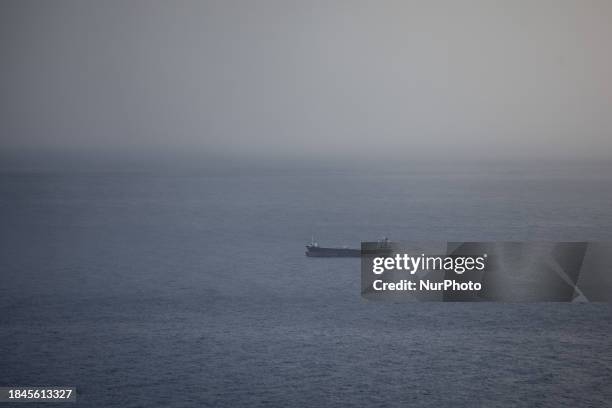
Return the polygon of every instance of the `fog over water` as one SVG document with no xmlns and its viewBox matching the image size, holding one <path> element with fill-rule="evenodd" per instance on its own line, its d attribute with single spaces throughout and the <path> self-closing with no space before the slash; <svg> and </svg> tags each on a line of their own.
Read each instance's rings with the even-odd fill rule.
<svg viewBox="0 0 612 408">
<path fill-rule="evenodd" d="M 605 303 L 374 303 L 360 297 L 360 262 L 356 258 L 306 258 L 304 245 L 313 237 L 323 246 L 358 247 L 360 242 L 385 236 L 398 241 L 612 241 L 612 2 L 607 0 L 324 1 L 272 0 L 165 1 L 3 0 L 0 4 L 0 346 L 0 386 L 75 386 L 82 407 L 324 407 L 453 406 L 514 407 L 609 406 L 612 399 L 612 305 Z"/>
<path fill-rule="evenodd" d="M 6 153 L 19 150 L 159 153 L 167 150 L 221 157 L 352 158 L 418 157 L 431 159 L 455 157 L 502 158 L 610 158 L 612 122 L 612 3 L 608 1 L 355 1 L 128 1 L 19 1 L 3 1 L 0 16 L 0 149 Z"/>
</svg>

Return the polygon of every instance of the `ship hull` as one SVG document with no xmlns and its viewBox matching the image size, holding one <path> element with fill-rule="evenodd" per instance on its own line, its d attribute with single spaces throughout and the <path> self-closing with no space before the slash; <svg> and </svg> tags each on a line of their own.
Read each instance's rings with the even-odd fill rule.
<svg viewBox="0 0 612 408">
<path fill-rule="evenodd" d="M 311 257 L 361 257 L 361 249 L 345 248 L 330 248 L 310 246 L 306 246 L 306 250 L 305 255 Z"/>
</svg>

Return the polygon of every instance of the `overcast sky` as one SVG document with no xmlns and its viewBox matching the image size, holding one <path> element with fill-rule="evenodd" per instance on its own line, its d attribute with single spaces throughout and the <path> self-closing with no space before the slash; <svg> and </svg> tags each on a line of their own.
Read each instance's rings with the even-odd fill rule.
<svg viewBox="0 0 612 408">
<path fill-rule="evenodd" d="M 222 0 L 218 1 L 1 1 L 0 6 L 0 149 L 40 148 L 44 149 L 152 151 L 168 150 L 263 156 L 394 156 L 581 157 L 612 158 L 612 1 L 604 0 L 361 1 Z"/>
</svg>

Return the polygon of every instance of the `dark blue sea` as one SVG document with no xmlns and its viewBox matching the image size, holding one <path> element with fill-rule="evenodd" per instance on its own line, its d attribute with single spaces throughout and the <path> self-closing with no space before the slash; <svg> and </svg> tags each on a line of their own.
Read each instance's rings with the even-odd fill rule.
<svg viewBox="0 0 612 408">
<path fill-rule="evenodd" d="M 0 386 L 77 386 L 77 406 L 90 407 L 308 407 L 341 406 L 508 407 L 612 406 L 612 308 L 609 304 L 379 303 L 361 300 L 359 259 L 312 259 L 304 256 L 304 245 L 314 236 L 321 244 L 358 246 L 360 241 L 387 237 L 404 240 L 612 240 L 612 167 L 608 165 L 552 164 L 546 166 L 500 165 L 452 167 L 374 168 L 244 166 L 236 168 L 125 170 L 6 170 L 0 173 Z"/>
</svg>

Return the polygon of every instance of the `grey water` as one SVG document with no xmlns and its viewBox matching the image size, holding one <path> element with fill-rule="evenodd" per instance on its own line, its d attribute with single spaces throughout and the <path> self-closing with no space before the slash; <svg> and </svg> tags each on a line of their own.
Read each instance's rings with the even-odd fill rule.
<svg viewBox="0 0 612 408">
<path fill-rule="evenodd" d="M 312 259 L 304 256 L 304 245 L 314 236 L 322 244 L 358 246 L 360 241 L 386 237 L 405 240 L 612 240 L 612 166 L 555 165 L 541 167 L 516 165 L 455 168 L 311 168 L 174 171 L 61 171 L 5 170 L 0 175 L 0 386 L 76 386 L 78 407 L 411 406 L 502 407 L 612 406 L 612 308 L 609 304 L 373 303 L 360 299 L 359 259 Z"/>
</svg>

